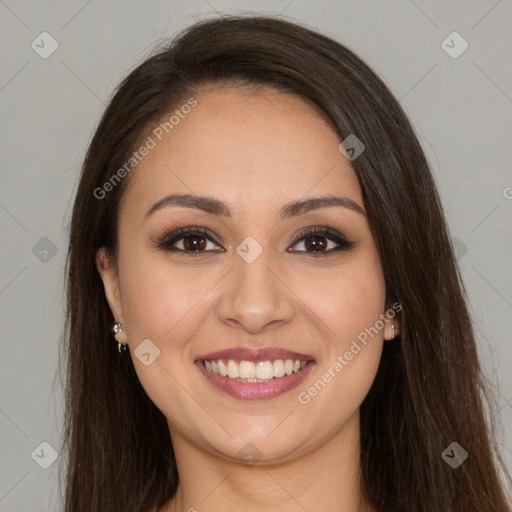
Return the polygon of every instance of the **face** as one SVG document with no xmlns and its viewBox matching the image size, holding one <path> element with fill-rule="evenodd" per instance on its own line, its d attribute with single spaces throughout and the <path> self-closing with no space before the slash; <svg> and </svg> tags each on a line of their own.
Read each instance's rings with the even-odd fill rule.
<svg viewBox="0 0 512 512">
<path fill-rule="evenodd" d="M 180 437 L 210 454 L 230 459 L 251 457 L 266 461 L 281 461 L 297 457 L 332 439 L 354 418 L 376 375 L 384 339 L 391 338 L 391 322 L 381 322 L 386 310 L 384 276 L 364 210 L 360 187 L 349 160 L 337 149 L 341 141 L 325 119 L 302 99 L 267 89 L 257 93 L 228 88 L 204 91 L 196 96 L 197 104 L 149 153 L 131 173 L 119 210 L 119 251 L 116 263 L 101 249 L 97 255 L 97 264 L 114 317 L 123 325 L 122 341 L 127 341 L 137 375 L 150 398 L 167 417 L 172 439 Z M 208 372 L 204 358 L 225 360 L 227 376 Z M 309 202 L 298 208 L 285 205 L 326 196 L 343 199 L 331 203 Z M 236 371 L 249 375 L 273 378 L 267 382 L 239 382 Z M 303 369 L 293 373 L 287 359 L 307 362 Z M 164 198 L 187 194 L 192 198 L 179 204 Z M 195 208 L 199 196 L 206 196 L 216 202 L 203 201 Z"/>
</svg>

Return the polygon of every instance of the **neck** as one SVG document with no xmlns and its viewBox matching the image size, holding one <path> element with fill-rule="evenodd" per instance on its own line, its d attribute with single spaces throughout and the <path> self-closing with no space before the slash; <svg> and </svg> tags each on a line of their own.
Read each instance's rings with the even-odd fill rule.
<svg viewBox="0 0 512 512">
<path fill-rule="evenodd" d="M 170 427 L 180 480 L 176 495 L 162 508 L 160 512 L 193 512 L 197 510 L 207 510 L 213 512 L 227 512 L 243 510 L 248 512 L 294 510 L 322 510 L 350 512 L 374 512 L 373 508 L 364 502 L 360 489 L 360 458 L 359 411 L 337 432 L 330 432 L 325 435 L 326 441 L 298 457 L 280 461 L 258 462 L 252 465 L 246 465 L 236 460 L 219 457 L 199 447 Z"/>
</svg>

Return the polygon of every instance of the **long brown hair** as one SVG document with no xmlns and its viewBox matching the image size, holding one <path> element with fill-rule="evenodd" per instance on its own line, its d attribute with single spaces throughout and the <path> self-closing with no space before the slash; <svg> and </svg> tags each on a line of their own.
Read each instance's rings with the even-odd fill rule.
<svg viewBox="0 0 512 512">
<path fill-rule="evenodd" d="M 119 357 L 116 344 L 109 333 L 113 320 L 95 264 L 95 251 L 102 246 L 117 255 L 117 208 L 130 175 L 112 188 L 104 199 L 95 194 L 127 161 L 155 123 L 207 85 L 267 86 L 298 95 L 316 105 L 332 124 L 342 140 L 354 133 L 367 148 L 352 164 L 360 182 L 370 227 L 381 257 L 389 303 L 397 301 L 402 305 L 400 336 L 384 344 L 381 363 L 372 387 L 361 406 L 361 477 L 364 496 L 379 512 L 410 511 L 508 512 L 505 485 L 511 482 L 495 441 L 495 427 L 486 408 L 494 403 L 478 360 L 466 294 L 455 259 L 438 194 L 425 155 L 402 108 L 376 73 L 347 47 L 301 25 L 276 18 L 257 16 L 229 16 L 197 23 L 137 67 L 122 82 L 110 102 L 89 145 L 75 199 L 71 223 L 66 277 L 67 315 L 61 354 L 66 381 L 64 451 L 67 456 L 65 495 L 65 512 L 145 512 L 161 506 L 175 494 L 179 480 L 166 419 L 141 387 L 130 357 Z M 468 451 L 468 459 L 454 470 L 441 455 L 453 441 Z"/>
</svg>

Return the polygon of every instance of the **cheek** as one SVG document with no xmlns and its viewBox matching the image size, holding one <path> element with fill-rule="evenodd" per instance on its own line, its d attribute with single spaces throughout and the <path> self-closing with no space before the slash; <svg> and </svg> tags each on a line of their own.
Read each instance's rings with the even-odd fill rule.
<svg viewBox="0 0 512 512">
<path fill-rule="evenodd" d="M 190 371 L 189 366 L 193 364 L 188 345 L 189 340 L 197 333 L 197 326 L 201 324 L 202 316 L 207 300 L 204 296 L 215 283 L 214 276 L 206 275 L 201 279 L 191 279 L 191 273 L 180 271 L 180 266 L 171 264 L 162 257 L 134 253 L 126 257 L 120 264 L 120 273 L 123 284 L 122 299 L 129 336 L 130 350 L 135 370 L 140 381 L 147 394 L 159 409 L 168 417 L 177 418 L 187 410 L 190 417 L 197 413 L 188 393 L 183 390 L 189 387 Z M 159 350 L 158 356 L 148 366 L 137 355 L 137 348 L 142 341 L 148 339 L 152 341 Z"/>
<path fill-rule="evenodd" d="M 315 278 L 313 286 L 309 286 L 307 305 L 322 321 L 324 335 L 322 339 L 322 359 L 319 363 L 311 388 L 302 388 L 299 402 L 304 405 L 314 418 L 331 417 L 332 421 L 317 426 L 321 429 L 335 428 L 356 411 L 367 394 L 372 384 L 379 365 L 383 344 L 383 324 L 381 316 L 384 312 L 385 302 L 385 284 L 380 262 L 376 254 L 372 252 L 352 261 L 350 265 L 340 265 L 336 269 Z"/>
<path fill-rule="evenodd" d="M 317 273 L 310 279 L 303 276 L 298 294 L 313 313 L 321 320 L 329 353 L 344 351 L 359 334 L 374 325 L 383 312 L 385 304 L 385 284 L 380 262 L 374 253 L 370 253 L 363 257 L 355 259 L 349 263 L 337 266 L 322 274 Z"/>
<path fill-rule="evenodd" d="M 176 340 L 182 339 L 182 332 L 178 338 L 172 334 L 182 329 L 189 321 L 189 314 L 198 306 L 201 299 L 210 287 L 208 274 L 200 279 L 190 279 L 190 273 L 180 272 L 180 266 L 168 263 L 164 258 L 141 254 L 140 257 L 128 257 L 121 268 L 124 286 L 122 292 L 123 306 L 130 335 L 134 340 L 147 338 L 154 339 L 156 343 L 163 342 L 167 335 Z"/>
</svg>

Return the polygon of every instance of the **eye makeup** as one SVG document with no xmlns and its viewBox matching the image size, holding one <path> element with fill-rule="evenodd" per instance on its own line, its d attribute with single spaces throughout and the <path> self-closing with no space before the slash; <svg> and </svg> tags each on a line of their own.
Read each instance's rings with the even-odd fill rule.
<svg viewBox="0 0 512 512">
<path fill-rule="evenodd" d="M 164 235 L 154 244 L 157 249 L 167 252 L 181 253 L 182 255 L 195 257 L 214 252 L 226 252 L 222 245 L 222 239 L 206 228 L 198 226 L 188 226 L 175 229 Z M 315 256 L 325 256 L 352 249 L 356 244 L 347 239 L 344 234 L 328 226 L 310 226 L 294 237 L 290 245 L 291 248 L 299 243 L 304 243 L 304 247 L 312 250 L 304 250 L 290 249 L 290 253 L 302 253 Z M 208 243 L 221 246 L 221 248 L 207 249 Z M 179 242 L 183 247 L 175 247 Z M 330 244 L 335 246 L 329 248 Z"/>
</svg>

